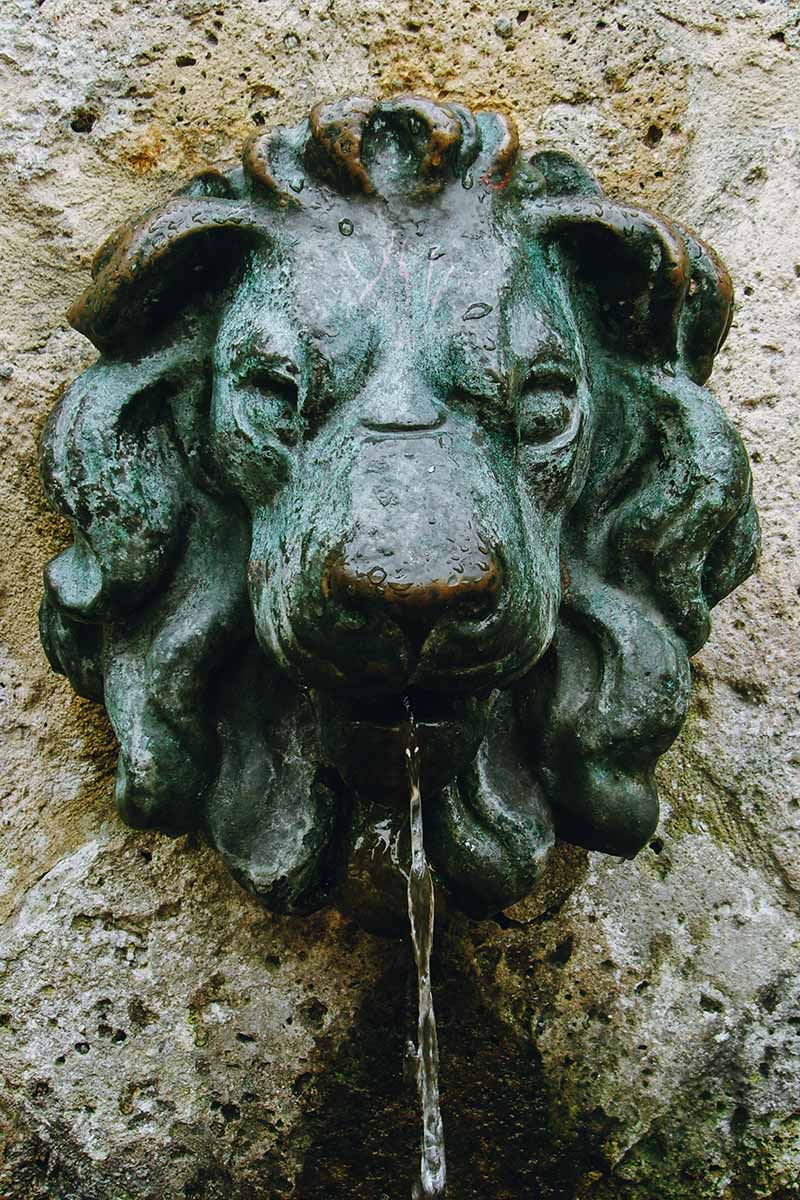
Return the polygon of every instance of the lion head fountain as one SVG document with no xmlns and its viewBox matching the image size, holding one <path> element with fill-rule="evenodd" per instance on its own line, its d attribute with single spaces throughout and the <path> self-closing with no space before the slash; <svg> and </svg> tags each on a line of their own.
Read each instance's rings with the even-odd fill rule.
<svg viewBox="0 0 800 1200">
<path fill-rule="evenodd" d="M 48 497 L 73 524 L 74 544 L 48 564 L 40 627 L 49 658 L 81 694 L 105 704 L 120 745 L 116 800 L 125 821 L 174 833 L 203 828 L 238 879 L 272 909 L 297 914 L 337 900 L 359 909 L 359 887 L 391 893 L 404 771 L 405 698 L 418 719 L 427 850 L 442 889 L 469 914 L 492 914 L 530 891 L 553 837 L 629 857 L 650 838 L 659 815 L 653 767 L 681 729 L 690 695 L 688 658 L 709 636 L 709 609 L 753 570 L 759 540 L 747 459 L 738 435 L 703 384 L 730 323 L 733 290 L 723 265 L 696 236 L 641 207 L 606 199 L 590 175 L 563 152 L 521 156 L 513 123 L 502 115 L 406 96 L 380 102 L 359 98 L 318 105 L 298 127 L 255 136 L 237 167 L 207 171 L 113 237 L 96 255 L 91 286 L 69 315 L 101 355 L 61 397 L 43 435 L 43 476 Z"/>
</svg>

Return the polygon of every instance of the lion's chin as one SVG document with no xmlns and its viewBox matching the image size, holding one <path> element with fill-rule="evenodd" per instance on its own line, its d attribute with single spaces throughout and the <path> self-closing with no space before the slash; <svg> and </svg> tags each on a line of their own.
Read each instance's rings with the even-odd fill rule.
<svg viewBox="0 0 800 1200">
<path fill-rule="evenodd" d="M 322 746 L 325 756 L 347 784 L 363 797 L 373 796 L 384 801 L 404 802 L 409 790 L 406 750 L 409 744 L 409 706 L 415 720 L 420 751 L 422 791 L 430 795 L 441 790 L 473 761 L 485 736 L 492 704 L 492 695 L 447 694 L 411 688 L 407 697 L 397 696 L 364 699 L 319 692 L 315 694 Z"/>
</svg>

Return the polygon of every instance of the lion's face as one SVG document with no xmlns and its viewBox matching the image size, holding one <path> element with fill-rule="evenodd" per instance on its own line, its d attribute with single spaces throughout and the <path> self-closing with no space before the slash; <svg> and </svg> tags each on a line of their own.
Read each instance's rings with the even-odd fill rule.
<svg viewBox="0 0 800 1200">
<path fill-rule="evenodd" d="M 44 433 L 43 476 L 49 496 L 74 523 L 75 544 L 48 565 L 41 631 L 50 659 L 84 695 L 104 701 L 121 744 L 116 799 L 126 821 L 172 831 L 204 827 L 238 878 L 272 908 L 297 913 L 334 899 L 373 924 L 397 887 L 403 834 L 407 700 L 416 716 L 421 741 L 426 844 L 440 883 L 469 912 L 492 912 L 529 891 L 554 833 L 589 847 L 630 856 L 650 836 L 658 816 L 653 765 L 681 728 L 689 698 L 688 657 L 708 636 L 708 609 L 752 569 L 759 540 L 746 457 L 736 434 L 703 385 L 730 319 L 731 283 L 708 247 L 655 214 L 607 200 L 579 164 L 553 151 L 522 161 L 511 123 L 498 115 L 401 96 L 378 104 L 358 98 L 317 107 L 298 128 L 258 136 L 246 147 L 243 169 L 206 173 L 100 250 L 93 284 L 71 315 L 104 354 L 63 396 Z"/>
<path fill-rule="evenodd" d="M 397 739 L 396 763 L 383 762 L 383 775 L 402 770 L 403 695 L 420 705 L 426 770 L 442 787 L 466 764 L 452 754 L 451 723 L 465 726 L 460 743 L 471 758 L 478 748 L 490 691 L 526 674 L 553 638 L 560 598 L 559 527 L 583 481 L 592 407 L 583 351 L 568 297 L 541 253 L 500 241 L 484 223 L 469 255 L 435 221 L 409 243 L 380 215 L 347 238 L 327 231 L 280 251 L 274 259 L 256 255 L 225 308 L 213 353 L 212 445 L 230 484 L 250 505 L 253 533 L 248 578 L 257 638 L 264 651 L 299 683 L 321 691 L 323 718 L 340 726 L 328 745 L 363 737 L 363 726 L 394 729 Z M 348 766 L 352 784 L 374 771 L 374 731 L 360 763 L 352 755 Z M 447 762 L 427 753 L 426 734 L 448 747 Z"/>
</svg>

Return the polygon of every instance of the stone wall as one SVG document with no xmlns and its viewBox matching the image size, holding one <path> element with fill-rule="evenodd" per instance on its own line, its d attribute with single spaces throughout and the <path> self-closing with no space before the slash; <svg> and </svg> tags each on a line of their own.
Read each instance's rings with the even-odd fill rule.
<svg viewBox="0 0 800 1200">
<path fill-rule="evenodd" d="M 4 1200 L 384 1198 L 406 1195 L 419 1132 L 412 1098 L 402 1080 L 408 948 L 364 934 L 333 912 L 302 920 L 270 917 L 237 887 L 202 841 L 129 832 L 115 816 L 110 791 L 116 752 L 105 716 L 48 671 L 35 631 L 42 563 L 64 543 L 67 530 L 46 510 L 37 482 L 36 438 L 58 392 L 94 355 L 62 315 L 87 282 L 91 254 L 113 228 L 206 163 L 231 159 L 254 126 L 298 120 L 323 95 L 418 90 L 512 111 L 527 147 L 563 147 L 585 160 L 609 192 L 632 196 L 691 225 L 720 251 L 737 282 L 738 314 L 711 383 L 750 448 L 766 541 L 760 573 L 718 608 L 712 640 L 695 662 L 695 701 L 684 735 L 662 765 L 663 822 L 650 847 L 629 863 L 564 848 L 553 858 L 546 886 L 498 922 L 447 921 L 439 930 L 435 972 L 452 1195 L 460 1199 L 793 1200 L 800 1196 L 800 1089 L 797 480 L 800 287 L 797 199 L 800 194 L 800 27 L 796 8 L 773 0 L 521 1 L 519 7 L 451 0 L 308 0 L 307 5 L 265 0 L 5 0 L 0 11 L 2 270 L 0 333 L 2 404 L 2 869 L 0 873 L 0 1197 Z"/>
</svg>

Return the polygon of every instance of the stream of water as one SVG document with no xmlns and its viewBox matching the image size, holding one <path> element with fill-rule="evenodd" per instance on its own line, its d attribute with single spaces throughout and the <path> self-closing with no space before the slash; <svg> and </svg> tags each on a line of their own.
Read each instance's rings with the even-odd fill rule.
<svg viewBox="0 0 800 1200">
<path fill-rule="evenodd" d="M 418 992 L 417 1044 L 415 1054 L 416 1081 L 422 1116 L 422 1130 L 420 1168 L 412 1189 L 412 1200 L 427 1200 L 445 1196 L 446 1169 L 444 1136 L 439 1097 L 439 1065 L 437 1031 L 433 1005 L 430 968 L 434 923 L 434 893 L 432 877 L 425 856 L 420 785 L 420 751 L 413 713 L 407 703 L 409 722 L 409 743 L 406 751 L 410 798 L 410 824 L 411 858 L 408 880 L 408 909 L 412 943 L 417 972 Z"/>
</svg>

